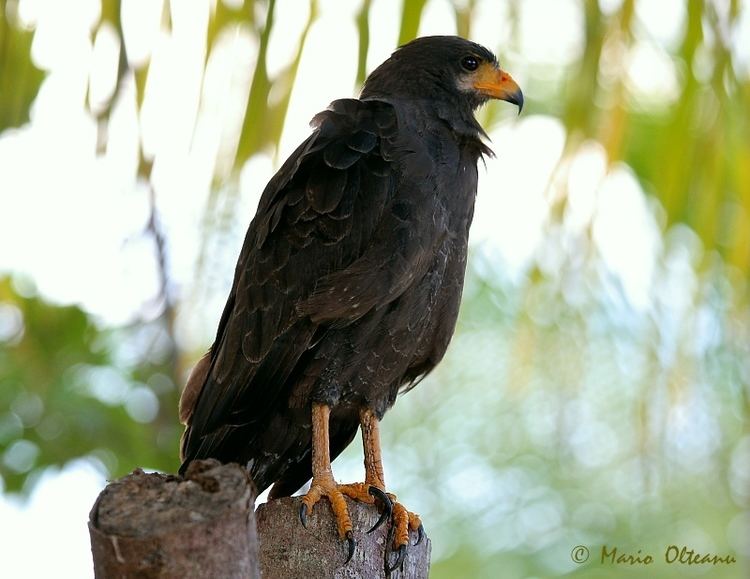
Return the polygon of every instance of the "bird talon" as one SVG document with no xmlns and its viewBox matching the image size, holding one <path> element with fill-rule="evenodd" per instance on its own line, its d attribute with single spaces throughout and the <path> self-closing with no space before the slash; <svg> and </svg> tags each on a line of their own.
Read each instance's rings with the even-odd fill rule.
<svg viewBox="0 0 750 579">
<path fill-rule="evenodd" d="M 353 537 L 352 533 L 351 531 L 346 534 L 346 538 L 348 545 L 348 555 L 346 560 L 344 564 L 347 564 L 352 558 L 355 551 L 356 546 L 356 542 Z"/>
<path fill-rule="evenodd" d="M 391 505 L 391 501 L 387 494 L 382 490 L 376 486 L 370 485 L 368 489 L 368 494 L 379 500 L 385 504 Z"/>
<path fill-rule="evenodd" d="M 418 532 L 418 537 L 415 546 L 420 544 L 423 539 L 425 535 L 425 533 L 423 525 L 422 526 L 421 522 L 417 530 Z"/>
<path fill-rule="evenodd" d="M 303 526 L 303 527 L 307 528 L 307 522 L 306 518 L 307 514 L 307 507 L 305 503 L 302 503 L 300 506 L 299 513 L 299 517 L 300 521 Z"/>
<path fill-rule="evenodd" d="M 380 516 L 378 520 L 367 532 L 369 534 L 373 532 L 379 528 L 385 521 L 389 519 L 391 515 L 391 511 L 390 507 L 386 507 Z"/>
<path fill-rule="evenodd" d="M 379 500 L 383 503 L 383 511 L 378 520 L 372 528 L 367 531 L 368 535 L 377 529 L 387 520 L 391 517 L 392 511 L 392 502 L 385 492 L 377 487 L 371 485 L 368 490 L 368 494 Z"/>
<path fill-rule="evenodd" d="M 406 545 L 402 545 L 398 550 L 397 554 L 398 553 L 396 561 L 393 566 L 387 567 L 387 571 L 389 574 L 402 566 L 405 560 L 407 549 Z"/>
</svg>

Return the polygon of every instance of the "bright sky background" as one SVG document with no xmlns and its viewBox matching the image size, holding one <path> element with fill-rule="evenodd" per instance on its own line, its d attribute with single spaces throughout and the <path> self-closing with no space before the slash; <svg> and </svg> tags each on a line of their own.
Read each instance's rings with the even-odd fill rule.
<svg viewBox="0 0 750 579">
<path fill-rule="evenodd" d="M 98 1 L 20 0 L 20 16 L 37 27 L 32 54 L 37 64 L 50 72 L 39 93 L 29 125 L 3 133 L 0 142 L 0 248 L 0 270 L 27 274 L 45 297 L 60 303 L 76 303 L 100 317 L 103 324 L 120 324 L 132 319 L 156 293 L 158 283 L 150 239 L 143 235 L 149 208 L 144 186 L 135 182 L 137 123 L 142 125 L 145 149 L 156 155 L 154 179 L 160 211 L 170 243 L 171 270 L 179 295 L 188 300 L 199 241 L 198 232 L 216 160 L 220 168 L 236 140 L 257 46 L 242 30 L 225 37 L 210 63 L 201 89 L 201 68 L 206 48 L 194 39 L 203 38 L 209 0 L 173 2 L 174 34 L 159 31 L 159 2 L 123 0 L 123 18 L 131 60 L 153 59 L 147 94 L 140 121 L 135 114 L 133 86 L 127 86 L 112 119 L 111 147 L 103 158 L 96 155 L 97 127 L 84 107 L 87 79 L 91 71 L 93 93 L 104 99 L 111 88 L 117 45 L 113 31 L 104 29 L 92 44 L 88 38 L 99 12 Z M 554 118 L 530 114 L 517 118 L 509 106 L 502 122 L 490 132 L 497 158 L 488 160 L 486 171 L 480 168 L 480 187 L 472 238 L 510 279 L 520 280 L 540 249 L 551 198 L 559 185 L 553 176 L 566 137 L 561 123 Z M 86 577 L 92 575 L 86 520 L 90 507 L 105 482 L 96 466 L 81 460 L 58 472 L 49 472 L 39 482 L 27 503 L 0 497 L 0 556 L 5 577 Z M 573 236 L 593 218 L 593 236 L 608 267 L 618 276 L 634 309 L 648 309 L 655 261 L 661 242 L 660 231 L 641 187 L 628 167 L 616 167 L 607 174 L 604 149 L 590 142 L 562 173 L 568 180 L 570 210 L 564 225 Z M 335 98 L 354 96 L 355 51 L 339 48 L 357 46 L 353 16 L 360 3 L 322 0 L 319 19 L 310 32 L 292 97 L 278 160 L 258 155 L 244 168 L 240 182 L 242 226 L 225 258 L 232 264 L 264 183 L 289 152 L 308 134 L 308 120 Z M 508 33 L 502 1 L 478 1 L 472 39 L 499 50 L 500 59 L 523 87 L 528 63 L 561 66 L 573 60 L 582 43 L 579 3 L 569 0 L 530 0 L 523 2 L 519 53 L 501 50 Z M 674 45 L 686 13 L 682 0 L 639 1 L 636 6 L 645 33 L 629 58 L 629 83 L 634 95 L 645 100 L 674 98 L 680 88 L 676 70 L 662 48 Z M 307 2 L 278 0 L 277 20 L 268 55 L 271 75 L 290 59 L 296 47 L 291 43 L 306 21 Z M 396 43 L 399 0 L 375 0 L 372 7 L 369 70 L 386 58 Z M 419 34 L 453 34 L 454 16 L 447 0 L 431 0 Z M 182 320 L 191 345 L 206 343 L 219 316 L 226 294 L 221 291 L 202 321 Z M 750 16 L 745 9 L 742 29 L 734 40 L 750 70 Z M 601 0 L 601 6 L 613 11 L 619 0 Z"/>
</svg>

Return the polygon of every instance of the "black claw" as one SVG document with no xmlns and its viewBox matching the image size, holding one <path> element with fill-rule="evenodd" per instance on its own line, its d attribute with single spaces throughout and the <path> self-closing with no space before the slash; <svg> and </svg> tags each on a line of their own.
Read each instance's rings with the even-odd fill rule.
<svg viewBox="0 0 750 579">
<path fill-rule="evenodd" d="M 381 514 L 378 520 L 374 525 L 374 526 L 367 531 L 368 534 L 373 532 L 381 526 L 384 522 L 390 518 L 391 512 L 390 508 L 386 507 Z"/>
<path fill-rule="evenodd" d="M 390 505 L 392 504 L 390 499 L 386 493 L 382 490 L 376 486 L 370 485 L 368 489 L 368 494 L 378 499 L 385 504 Z"/>
<path fill-rule="evenodd" d="M 415 544 L 415 546 L 420 544 L 424 537 L 425 533 L 423 525 L 422 526 L 421 522 L 418 528 L 418 538 Z"/>
<path fill-rule="evenodd" d="M 299 517 L 303 527 L 307 528 L 307 522 L 306 518 L 307 512 L 307 508 L 305 503 L 302 503 L 299 510 Z"/>
<path fill-rule="evenodd" d="M 379 500 L 383 503 L 383 511 L 380 516 L 380 517 L 373 527 L 367 531 L 368 534 L 376 530 L 387 520 L 391 517 L 392 509 L 392 502 L 385 492 L 374 486 L 370 486 L 367 493 Z"/>
<path fill-rule="evenodd" d="M 393 566 L 387 568 L 387 573 L 391 573 L 403 565 L 406 555 L 407 549 L 407 545 L 402 545 L 398 550 L 398 555 L 396 561 Z"/>
<path fill-rule="evenodd" d="M 351 531 L 347 533 L 346 538 L 348 545 L 348 555 L 345 564 L 347 564 L 352 558 L 355 551 L 356 546 L 356 542 L 353 537 Z"/>
</svg>

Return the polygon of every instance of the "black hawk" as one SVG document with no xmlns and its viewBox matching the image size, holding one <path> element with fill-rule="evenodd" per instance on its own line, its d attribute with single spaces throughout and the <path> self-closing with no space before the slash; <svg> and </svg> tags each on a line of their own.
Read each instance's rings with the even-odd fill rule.
<svg viewBox="0 0 750 579">
<path fill-rule="evenodd" d="M 182 473 L 191 461 L 208 457 L 245 464 L 260 492 L 272 485 L 270 499 L 291 495 L 312 477 L 311 488 L 302 501 L 301 519 L 323 495 L 331 502 L 341 539 L 348 540 L 350 557 L 355 545 L 344 496 L 382 506 L 383 517 L 392 516 L 395 525 L 394 546 L 402 562 L 410 531 L 422 533 L 419 518 L 386 494 L 380 451 L 378 423 L 400 392 L 413 386 L 441 361 L 454 331 L 465 273 L 468 235 L 475 202 L 478 160 L 491 152 L 473 112 L 491 97 L 523 106 L 520 89 L 487 48 L 455 36 L 421 37 L 400 48 L 367 78 L 359 99 L 338 99 L 312 120 L 313 131 L 267 184 L 247 233 L 236 267 L 233 285 L 212 347 L 191 373 L 180 402 L 180 418 L 187 425 L 181 443 Z M 359 427 L 362 431 L 366 474 L 364 483 L 336 484 L 330 464 L 352 441 Z"/>
</svg>

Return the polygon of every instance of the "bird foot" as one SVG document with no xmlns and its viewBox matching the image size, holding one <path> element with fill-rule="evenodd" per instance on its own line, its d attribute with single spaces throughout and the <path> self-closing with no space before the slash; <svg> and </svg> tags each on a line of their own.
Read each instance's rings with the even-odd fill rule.
<svg viewBox="0 0 750 579">
<path fill-rule="evenodd" d="M 388 564 L 388 556 L 386 556 L 386 571 L 390 573 L 403 566 L 409 544 L 409 532 L 413 531 L 417 533 L 417 538 L 414 545 L 418 545 L 422 540 L 424 536 L 424 528 L 419 516 L 416 514 L 407 510 L 402 504 L 398 502 L 395 495 L 388 493 L 388 496 L 392 504 L 392 517 L 393 525 L 391 531 L 393 538 L 393 552 L 397 554 L 395 562 L 391 565 Z"/>
<path fill-rule="evenodd" d="M 345 495 L 354 500 L 368 504 L 374 504 L 377 499 L 383 506 L 381 515 L 378 521 L 366 532 L 370 533 L 374 531 L 390 518 L 392 513 L 392 503 L 389 495 L 382 490 L 381 485 L 370 484 L 366 482 L 364 483 L 352 483 L 339 485 L 339 490 Z"/>
<path fill-rule="evenodd" d="M 382 510 L 380 518 L 367 533 L 371 533 L 389 519 L 393 520 L 393 545 L 395 552 L 409 544 L 409 531 L 415 531 L 418 535 L 415 545 L 420 543 L 424 535 L 424 528 L 418 515 L 409 511 L 399 502 L 394 494 L 385 492 L 380 484 L 356 483 L 338 485 L 338 490 L 352 499 L 363 503 L 372 504 L 377 500 L 382 504 Z"/>
<path fill-rule="evenodd" d="M 324 477 L 314 477 L 309 490 L 302 499 L 299 515 L 302 524 L 306 527 L 306 518 L 308 513 L 312 512 L 313 506 L 325 495 L 330 502 L 340 539 L 347 541 L 348 553 L 345 564 L 351 560 L 356 546 L 356 542 L 353 537 L 353 533 L 351 521 L 343 494 L 331 474 Z"/>
<path fill-rule="evenodd" d="M 332 476 L 313 478 L 310 490 L 303 496 L 299 514 L 302 524 L 306 527 L 307 515 L 312 511 L 314 506 L 323 496 L 327 497 L 331 505 L 340 538 L 347 542 L 348 552 L 346 563 L 350 561 L 354 553 L 356 542 L 353 537 L 353 528 L 344 496 L 368 504 L 381 503 L 381 517 L 367 533 L 373 532 L 390 518 L 393 523 L 389 537 L 393 535 L 393 550 L 397 555 L 395 563 L 389 566 L 386 560 L 386 568 L 389 573 L 403 565 L 409 541 L 409 531 L 415 531 L 418 535 L 415 545 L 420 543 L 424 535 L 424 530 L 418 515 L 410 512 L 397 501 L 395 495 L 384 492 L 380 485 L 366 483 L 337 484 Z"/>
</svg>

